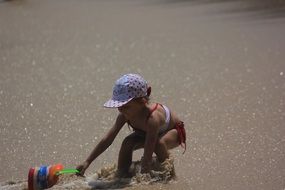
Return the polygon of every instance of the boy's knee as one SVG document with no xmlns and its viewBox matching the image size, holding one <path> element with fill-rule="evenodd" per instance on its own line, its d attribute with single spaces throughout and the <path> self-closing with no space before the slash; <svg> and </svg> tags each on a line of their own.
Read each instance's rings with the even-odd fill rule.
<svg viewBox="0 0 285 190">
<path fill-rule="evenodd" d="M 160 140 L 159 138 L 157 145 L 160 146 L 166 146 L 166 144 L 165 140 L 161 138 Z"/>
<path fill-rule="evenodd" d="M 157 141 L 156 148 L 155 146 L 156 151 L 157 151 L 161 150 L 166 149 L 167 145 L 166 147 L 166 142 L 164 140 L 160 139 Z"/>
<path fill-rule="evenodd" d="M 129 145 L 131 141 L 132 140 L 128 137 L 127 137 L 123 140 L 122 145 L 122 146 Z"/>
<path fill-rule="evenodd" d="M 132 147 L 136 144 L 135 140 L 132 136 L 128 136 L 123 140 L 122 145 L 123 146 L 128 147 Z"/>
</svg>

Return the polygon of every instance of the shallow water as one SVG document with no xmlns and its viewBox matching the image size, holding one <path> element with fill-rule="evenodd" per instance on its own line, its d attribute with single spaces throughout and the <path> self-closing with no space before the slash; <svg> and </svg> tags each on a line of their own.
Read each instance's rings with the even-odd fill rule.
<svg viewBox="0 0 285 190">
<path fill-rule="evenodd" d="M 52 187 L 50 189 L 58 190 L 63 189 L 119 189 L 123 188 L 132 189 L 132 188 L 139 189 L 144 188 L 145 185 L 153 185 L 160 188 L 169 184 L 173 184 L 175 177 L 175 171 L 173 162 L 173 158 L 167 160 L 161 164 L 154 158 L 151 165 L 151 174 L 140 174 L 141 166 L 141 161 L 134 161 L 131 166 L 130 171 L 132 177 L 126 178 L 117 178 L 115 174 L 117 169 L 116 164 L 109 165 L 102 168 L 98 171 L 91 175 L 88 175 L 83 177 L 72 174 L 67 174 L 59 176 L 58 182 Z M 28 189 L 26 181 L 9 181 L 0 184 L 2 189 L 19 189 L 26 190 Z"/>
<path fill-rule="evenodd" d="M 68 168 L 74 167 L 84 160 L 114 122 L 116 110 L 103 109 L 102 105 L 110 96 L 113 83 L 121 75 L 130 72 L 136 72 L 143 75 L 152 87 L 152 100 L 165 104 L 177 113 L 185 123 L 187 128 L 187 151 L 182 155 L 183 149 L 179 148 L 172 151 L 177 180 L 168 184 L 144 185 L 138 188 L 159 189 L 260 189 L 284 189 L 285 167 L 285 130 L 284 125 L 285 109 L 285 40 L 284 35 L 285 31 L 284 18 L 281 14 L 270 16 L 264 13 L 274 13 L 274 8 L 266 9 L 240 1 L 218 1 L 214 3 L 195 3 L 198 1 L 167 1 L 93 0 L 53 0 L 47 1 L 25 0 L 0 2 L 0 168 L 1 189 L 12 189 L 26 180 L 29 168 L 37 166 L 61 163 Z M 115 163 L 122 140 L 130 132 L 126 126 L 119 134 L 112 146 L 93 163 L 87 171 L 88 176 L 110 163 Z M 134 160 L 139 160 L 143 152 L 139 151 L 134 154 Z"/>
</svg>

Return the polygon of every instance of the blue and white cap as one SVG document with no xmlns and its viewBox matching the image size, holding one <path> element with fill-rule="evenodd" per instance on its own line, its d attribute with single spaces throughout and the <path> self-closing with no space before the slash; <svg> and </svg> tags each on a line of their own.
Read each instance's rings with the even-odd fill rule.
<svg viewBox="0 0 285 190">
<path fill-rule="evenodd" d="M 136 74 L 125 74 L 116 81 L 114 86 L 113 89 L 113 94 L 111 99 L 107 101 L 104 105 L 104 107 L 112 108 L 116 108 L 122 106 L 126 104 L 133 99 L 136 98 L 147 96 L 147 84 L 146 80 L 141 77 L 140 75 Z"/>
</svg>

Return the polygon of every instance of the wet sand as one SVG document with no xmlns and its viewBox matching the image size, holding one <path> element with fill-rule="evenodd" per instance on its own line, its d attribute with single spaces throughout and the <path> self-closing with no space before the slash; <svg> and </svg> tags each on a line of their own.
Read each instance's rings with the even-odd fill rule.
<svg viewBox="0 0 285 190">
<path fill-rule="evenodd" d="M 163 103 L 175 111 L 187 125 L 187 152 L 182 155 L 183 149 L 179 148 L 172 151 L 178 181 L 169 184 L 135 187 L 141 189 L 234 189 L 273 189 L 279 190 L 285 188 L 285 105 L 285 29 L 284 4 L 276 6 L 260 6 L 253 1 L 218 1 L 122 0 L 54 0 L 46 1 L 26 0 L 0 1 L 0 167 L 0 184 L 26 180 L 29 168 L 42 165 L 51 165 L 59 162 L 70 168 L 75 166 L 85 159 L 94 146 L 113 124 L 116 110 L 103 109 L 102 105 L 111 95 L 111 90 L 115 79 L 125 73 L 134 72 L 142 74 L 149 82 L 152 87 L 152 101 Z M 121 140 L 130 132 L 126 126 L 119 134 L 112 146 L 93 163 L 86 174 L 90 174 L 102 167 L 116 162 Z M 134 159 L 140 159 L 141 152 L 137 152 Z"/>
</svg>

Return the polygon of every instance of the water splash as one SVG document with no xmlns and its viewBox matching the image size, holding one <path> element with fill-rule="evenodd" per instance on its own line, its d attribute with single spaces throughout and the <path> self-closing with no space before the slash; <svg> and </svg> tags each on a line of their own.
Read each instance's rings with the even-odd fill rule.
<svg viewBox="0 0 285 190">
<path fill-rule="evenodd" d="M 128 178 L 116 178 L 116 165 L 114 164 L 111 166 L 102 168 L 99 172 L 97 172 L 90 178 L 88 183 L 91 187 L 96 189 L 121 188 L 129 186 L 140 185 L 146 185 L 151 184 L 155 182 L 159 182 L 166 183 L 172 179 L 175 179 L 175 171 L 173 161 L 175 161 L 171 158 L 160 164 L 154 157 L 151 165 L 152 171 L 148 174 L 140 174 L 141 166 L 141 161 L 137 161 L 133 162 L 131 166 L 130 171 L 132 177 Z"/>
</svg>

